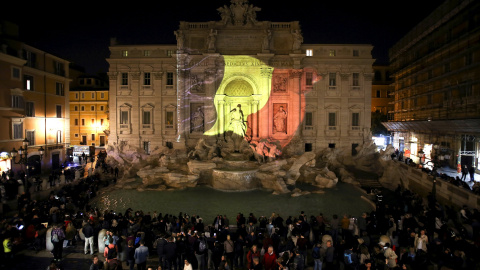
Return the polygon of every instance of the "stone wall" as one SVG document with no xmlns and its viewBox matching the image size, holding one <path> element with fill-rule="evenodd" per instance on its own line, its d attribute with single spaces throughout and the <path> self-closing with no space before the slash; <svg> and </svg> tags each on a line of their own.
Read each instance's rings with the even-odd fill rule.
<svg viewBox="0 0 480 270">
<path fill-rule="evenodd" d="M 473 193 L 461 187 L 458 187 L 442 179 L 437 177 L 436 182 L 436 197 L 439 202 L 457 207 L 461 207 L 465 205 L 470 208 L 480 208 L 480 196 Z M 403 172 L 402 175 L 406 176 L 409 184 L 408 188 L 412 191 L 423 196 L 426 196 L 432 192 L 434 178 L 421 170 L 399 162 L 394 162 L 394 166 L 398 166 L 399 170 Z"/>
</svg>

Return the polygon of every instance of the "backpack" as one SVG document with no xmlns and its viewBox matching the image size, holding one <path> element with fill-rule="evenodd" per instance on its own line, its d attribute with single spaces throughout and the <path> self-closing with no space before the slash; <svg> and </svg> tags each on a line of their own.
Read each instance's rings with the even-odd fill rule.
<svg viewBox="0 0 480 270">
<path fill-rule="evenodd" d="M 315 259 L 320 259 L 320 247 L 314 247 L 312 253 L 312 257 Z"/>
<path fill-rule="evenodd" d="M 57 231 L 52 231 L 51 240 L 53 242 L 58 243 L 59 241 L 59 237 Z"/>
<path fill-rule="evenodd" d="M 200 240 L 199 246 L 199 250 L 200 252 L 204 252 L 205 251 L 207 247 L 205 241 L 206 240 L 201 239 L 203 240 Z"/>
<path fill-rule="evenodd" d="M 346 250 L 344 253 L 344 263 L 347 265 L 352 265 L 353 263 L 352 255 L 352 251 L 350 250 Z"/>
</svg>

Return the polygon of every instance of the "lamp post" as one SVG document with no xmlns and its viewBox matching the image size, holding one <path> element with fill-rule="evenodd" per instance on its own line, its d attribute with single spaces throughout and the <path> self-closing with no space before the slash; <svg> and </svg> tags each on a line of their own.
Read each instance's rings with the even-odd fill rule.
<svg viewBox="0 0 480 270">
<path fill-rule="evenodd" d="M 12 160 L 14 164 L 23 164 L 25 167 L 25 180 L 23 183 L 24 187 L 27 182 L 28 184 L 28 172 L 29 168 L 28 161 L 28 146 L 29 142 L 26 138 L 22 141 L 22 145 L 18 150 L 18 151 L 14 148 L 12 149 L 11 154 Z M 41 146 L 39 150 L 40 156 L 40 160 L 43 158 L 44 150 L 45 149 Z M 28 186 L 27 187 L 25 191 L 27 193 L 29 193 Z M 17 155 L 19 158 L 18 163 L 16 160 Z"/>
</svg>

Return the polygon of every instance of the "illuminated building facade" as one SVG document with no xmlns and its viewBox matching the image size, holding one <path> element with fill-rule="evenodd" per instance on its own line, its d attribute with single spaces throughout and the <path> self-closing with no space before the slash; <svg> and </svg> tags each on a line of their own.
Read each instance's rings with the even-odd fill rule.
<svg viewBox="0 0 480 270">
<path fill-rule="evenodd" d="M 373 65 L 374 75 L 372 85 L 372 93 L 371 106 L 372 112 L 378 112 L 385 116 L 389 120 L 393 120 L 393 116 L 392 112 L 394 107 L 393 104 L 394 101 L 393 90 L 390 68 L 388 65 Z"/>
<path fill-rule="evenodd" d="M 81 76 L 76 79 L 76 83 L 71 87 L 69 95 L 70 105 L 70 124 L 71 136 L 70 140 L 71 146 L 77 146 L 81 145 L 86 146 L 104 147 L 107 143 L 107 135 L 104 130 L 108 130 L 108 97 L 109 99 L 108 83 L 101 78 L 94 76 Z"/>
<path fill-rule="evenodd" d="M 478 167 L 480 128 L 480 35 L 479 26 L 480 2 L 467 0 L 457 1 L 446 1 L 402 38 L 389 52 L 394 81 L 394 120 L 383 124 L 394 133 L 394 147 L 411 153 L 411 157 L 416 163 L 424 154 L 426 161 L 433 159 L 444 165 L 448 164 L 454 167 L 466 165 Z"/>
<path fill-rule="evenodd" d="M 372 71 L 372 45 L 321 44 L 304 44 L 298 21 L 285 22 L 255 21 L 255 9 L 247 9 L 248 1 L 232 1 L 231 5 L 219 9 L 222 15 L 220 21 L 198 22 L 181 22 L 176 32 L 177 44 L 165 45 L 122 45 L 112 42 L 110 47 L 109 68 L 110 88 L 110 133 L 109 144 L 130 144 L 144 149 L 148 152 L 162 146 L 177 148 L 193 147 L 199 139 L 222 140 L 229 131 L 235 130 L 234 123 L 236 113 L 240 110 L 246 123 L 244 134 L 247 141 L 269 140 L 279 142 L 283 147 L 294 141 L 303 152 L 330 147 L 353 149 L 362 144 L 370 131 Z"/>
<path fill-rule="evenodd" d="M 59 168 L 65 157 L 65 145 L 69 143 L 69 122 L 68 97 L 70 79 L 69 78 L 69 62 L 67 61 L 18 41 L 18 26 L 4 22 L 2 26 L 2 49 L 0 53 L 0 91 L 1 95 L 0 102 L 0 123 L 3 128 L 0 132 L 0 151 L 6 157 L 14 148 L 18 150 L 26 138 L 29 142 L 28 151 L 28 158 L 29 172 L 34 174 L 40 172 L 42 167 L 48 170 Z M 24 165 L 14 165 L 10 160 L 2 159 L 2 170 L 11 168 L 17 172 L 25 169 Z M 41 146 L 44 150 L 43 155 L 39 150 Z"/>
</svg>

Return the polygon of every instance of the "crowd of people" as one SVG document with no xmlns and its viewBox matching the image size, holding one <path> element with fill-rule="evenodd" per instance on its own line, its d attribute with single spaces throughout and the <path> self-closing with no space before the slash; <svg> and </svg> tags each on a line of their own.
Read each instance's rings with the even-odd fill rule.
<svg viewBox="0 0 480 270">
<path fill-rule="evenodd" d="M 45 249 L 48 240 L 53 245 L 52 262 L 48 269 L 68 268 L 63 261 L 63 247 L 82 245 L 86 256 L 92 256 L 91 269 L 119 269 L 208 270 L 254 269 L 259 270 L 301 270 L 312 266 L 314 270 L 331 269 L 427 269 L 435 265 L 439 269 L 474 269 L 480 265 L 479 250 L 480 214 L 478 210 L 464 207 L 460 210 L 438 203 L 432 195 L 424 198 L 400 187 L 393 192 L 384 195 L 374 211 L 357 216 L 347 214 L 326 216 L 320 213 L 292 213 L 292 217 L 273 213 L 263 216 L 238 214 L 234 221 L 220 214 L 210 222 L 204 222 L 200 215 L 183 213 L 173 214 L 129 209 L 122 213 L 117 213 L 114 209 L 101 212 L 90 204 L 100 188 L 109 184 L 117 173 L 107 171 L 110 177 L 94 174 L 63 186 L 60 190 L 51 192 L 47 200 L 39 201 L 31 200 L 27 193 L 18 197 L 19 210 L 13 216 L 2 216 L 0 238 L 3 244 L 1 265 L 6 269 L 15 263 L 15 253 L 28 247 L 39 251 Z M 98 250 L 98 246 L 105 246 L 104 250 Z"/>
</svg>

